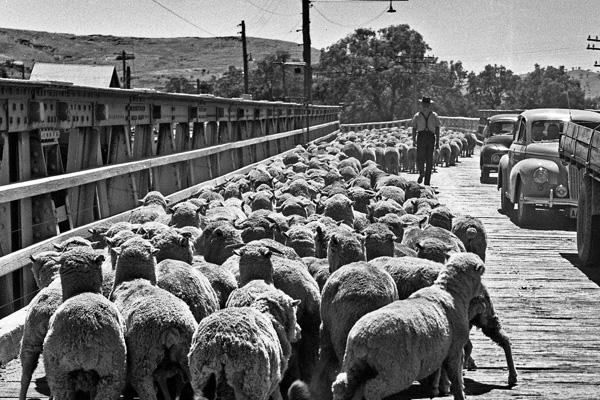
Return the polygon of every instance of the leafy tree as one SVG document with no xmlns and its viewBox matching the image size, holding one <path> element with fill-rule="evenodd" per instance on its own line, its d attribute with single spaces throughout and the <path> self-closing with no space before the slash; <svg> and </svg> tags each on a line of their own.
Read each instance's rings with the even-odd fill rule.
<svg viewBox="0 0 600 400">
<path fill-rule="evenodd" d="M 236 66 L 229 66 L 229 70 L 224 73 L 222 77 L 214 82 L 214 93 L 216 96 L 232 98 L 233 97 L 240 97 L 244 90 L 244 81 L 243 70 L 235 67 Z"/>
<path fill-rule="evenodd" d="M 432 65 L 428 74 L 423 77 L 424 81 L 424 87 L 427 88 L 427 94 L 435 100 L 435 109 L 438 114 L 446 116 L 463 116 L 476 115 L 476 108 L 463 94 L 467 84 L 468 73 L 463 67 L 461 61 L 455 62 L 442 61 Z"/>
<path fill-rule="evenodd" d="M 519 77 L 513 74 L 512 70 L 507 70 L 504 66 L 492 65 L 489 64 L 485 66 L 484 70 L 477 75 L 472 71 L 468 76 L 468 81 L 467 86 L 468 98 L 476 108 L 493 109 L 497 109 L 514 102 L 514 92 L 519 82 Z"/>
<path fill-rule="evenodd" d="M 570 78 L 564 66 L 557 68 L 550 66 L 543 68 L 535 63 L 534 70 L 522 79 L 515 91 L 515 104 L 524 109 L 547 107 L 558 108 L 585 108 L 586 102 L 585 97 L 585 93 L 577 80 Z"/>
<path fill-rule="evenodd" d="M 167 83 L 165 90 L 166 92 L 175 93 L 197 93 L 197 88 L 192 84 L 184 77 L 171 77 Z"/>
</svg>

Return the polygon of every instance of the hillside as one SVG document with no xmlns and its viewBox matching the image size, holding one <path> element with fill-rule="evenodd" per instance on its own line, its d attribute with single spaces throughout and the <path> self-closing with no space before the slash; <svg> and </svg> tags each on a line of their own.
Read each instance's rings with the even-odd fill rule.
<svg viewBox="0 0 600 400">
<path fill-rule="evenodd" d="M 570 77 L 579 81 L 582 89 L 585 91 L 585 96 L 589 98 L 595 98 L 600 96 L 600 74 L 589 70 L 585 70 L 578 68 L 567 72 Z"/>
<path fill-rule="evenodd" d="M 26 78 L 35 62 L 114 65 L 120 78 L 122 77 L 122 62 L 114 58 L 123 51 L 134 55 L 136 59 L 127 61 L 132 71 L 132 87 L 163 88 L 170 77 L 183 77 L 194 82 L 198 79 L 204 80 L 212 76 L 218 76 L 224 72 L 232 65 L 242 69 L 242 45 L 239 37 L 221 37 L 209 38 L 191 37 L 169 38 L 148 38 L 120 37 L 101 35 L 91 35 L 81 36 L 70 34 L 8 29 L 0 28 L 0 65 L 6 65 L 9 77 L 21 77 L 21 69 L 10 67 L 12 60 L 25 63 Z M 302 46 L 294 42 L 248 37 L 247 42 L 248 52 L 254 60 L 259 60 L 280 50 L 289 52 L 292 59 L 302 60 Z M 319 61 L 319 50 L 312 49 L 312 63 Z M 249 62 L 249 68 L 253 69 L 253 63 Z"/>
</svg>

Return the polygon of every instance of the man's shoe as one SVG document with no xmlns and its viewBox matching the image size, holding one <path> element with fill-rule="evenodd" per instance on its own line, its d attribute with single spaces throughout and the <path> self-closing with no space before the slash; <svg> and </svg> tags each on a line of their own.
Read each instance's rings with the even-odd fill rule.
<svg viewBox="0 0 600 400">
<path fill-rule="evenodd" d="M 423 175 L 419 175 L 418 180 L 417 178 L 417 183 L 421 184 L 423 181 L 423 177 L 424 179 Z"/>
</svg>

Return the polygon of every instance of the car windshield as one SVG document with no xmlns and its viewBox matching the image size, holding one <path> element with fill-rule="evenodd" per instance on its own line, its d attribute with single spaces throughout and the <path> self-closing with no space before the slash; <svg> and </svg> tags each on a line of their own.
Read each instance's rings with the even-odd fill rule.
<svg viewBox="0 0 600 400">
<path fill-rule="evenodd" d="M 535 142 L 551 142 L 558 141 L 561 133 L 563 129 L 563 122 L 555 120 L 539 120 L 532 123 L 532 140 Z"/>
<path fill-rule="evenodd" d="M 492 136 L 511 133 L 513 129 L 514 123 L 513 121 L 498 121 L 491 124 L 491 128 L 490 132 Z"/>
</svg>

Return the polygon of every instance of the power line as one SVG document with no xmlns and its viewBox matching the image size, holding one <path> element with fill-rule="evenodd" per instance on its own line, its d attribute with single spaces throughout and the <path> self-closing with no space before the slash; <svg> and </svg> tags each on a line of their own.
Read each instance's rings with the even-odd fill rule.
<svg viewBox="0 0 600 400">
<path fill-rule="evenodd" d="M 273 11 L 266 9 L 265 8 L 258 5 L 249 0 L 242 0 L 248 3 L 262 11 L 267 13 L 279 16 L 283 16 L 287 17 L 294 16 L 298 15 L 298 13 L 291 14 L 287 14 L 277 13 Z"/>
<path fill-rule="evenodd" d="M 337 26 L 347 28 L 354 28 L 363 26 L 368 24 L 374 21 L 379 18 L 388 11 L 387 7 L 379 14 L 375 17 L 361 24 L 346 25 L 340 24 L 331 20 L 323 14 L 320 10 L 315 7 L 313 7 L 317 13 L 327 21 Z"/>
<path fill-rule="evenodd" d="M 214 34 L 199 26 L 173 11 L 156 0 L 150 0 L 155 3 L 172 14 L 176 16 L 182 20 L 197 28 L 206 33 L 214 37 L 218 36 Z"/>
</svg>

